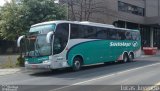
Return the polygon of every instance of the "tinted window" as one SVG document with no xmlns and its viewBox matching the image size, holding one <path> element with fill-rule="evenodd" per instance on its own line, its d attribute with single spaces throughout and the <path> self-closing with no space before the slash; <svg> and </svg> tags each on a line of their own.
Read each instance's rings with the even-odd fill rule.
<svg viewBox="0 0 160 91">
<path fill-rule="evenodd" d="M 125 32 L 124 30 L 119 30 L 117 31 L 120 37 L 119 39 L 121 40 L 125 40 L 126 39 Z"/>
<path fill-rule="evenodd" d="M 97 31 L 97 28 L 95 27 L 89 26 L 85 26 L 85 35 L 84 33 L 85 37 L 85 38 L 92 39 L 96 39 L 97 37 L 96 38 L 97 34 L 96 35 Z"/>
<path fill-rule="evenodd" d="M 81 25 L 75 24 L 71 24 L 71 37 L 69 38 L 73 39 L 84 38 L 91 39 L 95 39 L 96 37 L 96 27 Z"/>
<path fill-rule="evenodd" d="M 110 29 L 109 34 L 111 40 L 117 40 L 121 39 L 117 29 Z"/>
<path fill-rule="evenodd" d="M 85 30 L 84 32 L 85 27 L 81 25 L 75 24 L 71 24 L 71 34 L 70 38 L 73 39 L 80 38 L 84 38 L 85 36 L 84 37 Z"/>
<path fill-rule="evenodd" d="M 132 36 L 130 31 L 126 31 L 125 33 L 126 37 L 126 40 L 132 40 Z"/>
<path fill-rule="evenodd" d="M 69 24 L 63 23 L 65 24 L 59 24 L 56 29 L 55 34 L 53 48 L 53 53 L 56 54 L 57 54 L 63 51 L 66 46 L 68 41 L 69 29 Z"/>
<path fill-rule="evenodd" d="M 132 40 L 140 40 L 140 37 L 139 32 L 131 32 L 132 38 Z"/>
<path fill-rule="evenodd" d="M 80 38 L 89 39 L 99 39 L 114 40 L 136 40 L 141 39 L 137 36 L 139 36 L 139 33 L 137 32 L 133 32 L 119 29 L 105 28 L 101 27 L 89 26 L 85 25 L 71 24 L 71 39 L 76 39 Z"/>
<path fill-rule="evenodd" d="M 108 35 L 109 29 L 105 28 L 99 28 L 101 27 L 97 28 L 97 38 L 100 39 L 108 39 L 109 37 L 109 33 Z"/>
</svg>

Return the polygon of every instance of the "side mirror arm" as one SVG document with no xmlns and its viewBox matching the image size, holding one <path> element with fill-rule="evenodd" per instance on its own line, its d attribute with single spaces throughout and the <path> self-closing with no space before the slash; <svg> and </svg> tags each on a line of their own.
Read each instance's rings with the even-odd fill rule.
<svg viewBox="0 0 160 91">
<path fill-rule="evenodd" d="M 17 47 L 20 47 L 20 43 L 23 38 L 25 38 L 25 35 L 23 35 L 19 37 L 17 41 Z"/>
<path fill-rule="evenodd" d="M 50 43 L 51 36 L 55 33 L 52 31 L 48 33 L 46 37 L 46 42 L 49 43 Z"/>
</svg>

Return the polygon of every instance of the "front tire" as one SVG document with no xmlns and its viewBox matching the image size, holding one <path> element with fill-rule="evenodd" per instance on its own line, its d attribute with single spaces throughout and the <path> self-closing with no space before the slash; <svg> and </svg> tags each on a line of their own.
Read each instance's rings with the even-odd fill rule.
<svg viewBox="0 0 160 91">
<path fill-rule="evenodd" d="M 73 64 L 73 71 L 79 71 L 81 69 L 82 63 L 82 59 L 81 59 L 77 57 L 75 59 L 74 57 Z"/>
<path fill-rule="evenodd" d="M 125 63 L 129 61 L 129 58 L 127 54 L 125 53 L 123 56 L 123 63 Z"/>
</svg>

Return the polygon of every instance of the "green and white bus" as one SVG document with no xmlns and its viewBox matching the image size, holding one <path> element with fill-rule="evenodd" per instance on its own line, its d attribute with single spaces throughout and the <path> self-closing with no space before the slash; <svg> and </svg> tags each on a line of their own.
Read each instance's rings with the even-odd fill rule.
<svg viewBox="0 0 160 91">
<path fill-rule="evenodd" d="M 25 47 L 27 51 L 26 50 L 25 57 L 25 66 L 26 68 L 35 69 L 52 69 L 50 70 L 62 68 L 71 67 L 75 70 L 80 70 L 82 66 L 103 63 L 111 62 L 120 61 L 124 62 L 133 61 L 133 59 L 139 57 L 141 53 L 141 39 L 139 30 L 134 30 L 114 27 L 113 25 L 109 25 L 105 24 L 89 22 L 85 21 L 84 22 L 72 21 L 52 21 L 48 22 L 45 22 L 33 25 L 30 29 L 28 34 L 20 36 L 17 41 L 17 43 L 18 47 L 22 46 L 21 40 L 25 40 Z"/>
</svg>

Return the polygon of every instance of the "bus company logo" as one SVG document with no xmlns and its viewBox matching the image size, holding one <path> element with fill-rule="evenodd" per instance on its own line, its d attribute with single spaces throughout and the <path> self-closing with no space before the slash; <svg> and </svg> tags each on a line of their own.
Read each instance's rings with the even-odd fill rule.
<svg viewBox="0 0 160 91">
<path fill-rule="evenodd" d="M 137 47 L 138 45 L 138 43 L 136 41 L 132 43 L 133 48 L 134 47 Z"/>
<path fill-rule="evenodd" d="M 127 47 L 131 46 L 131 43 L 121 42 L 110 42 L 110 46 L 115 47 L 113 46 L 117 46 L 118 48 L 118 46 Z"/>
</svg>

